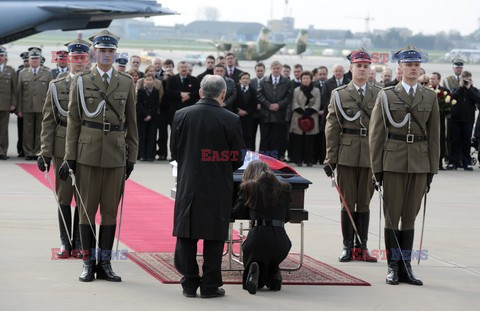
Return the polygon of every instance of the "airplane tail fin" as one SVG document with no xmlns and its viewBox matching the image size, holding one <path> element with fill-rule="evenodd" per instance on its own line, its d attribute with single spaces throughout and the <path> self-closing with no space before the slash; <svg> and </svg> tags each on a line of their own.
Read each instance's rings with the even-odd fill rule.
<svg viewBox="0 0 480 311">
<path fill-rule="evenodd" d="M 260 53 L 264 53 L 268 50 L 269 40 L 269 33 L 272 31 L 264 26 L 260 31 L 257 41 L 257 52 Z"/>
<path fill-rule="evenodd" d="M 296 54 L 299 55 L 306 51 L 307 47 L 308 30 L 300 30 L 296 42 Z"/>
</svg>

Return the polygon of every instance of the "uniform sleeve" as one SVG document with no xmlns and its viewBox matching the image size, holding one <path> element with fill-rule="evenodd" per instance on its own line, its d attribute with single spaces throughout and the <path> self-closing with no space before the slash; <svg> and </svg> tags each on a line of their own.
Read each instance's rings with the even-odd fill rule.
<svg viewBox="0 0 480 311">
<path fill-rule="evenodd" d="M 56 124 L 54 115 L 54 111 L 52 105 L 52 98 L 50 89 L 49 87 L 46 97 L 43 109 L 43 116 L 41 134 L 41 148 L 40 155 L 52 158 Z"/>
<path fill-rule="evenodd" d="M 19 113 L 23 112 L 23 93 L 22 72 L 20 72 L 18 77 L 17 90 L 17 113 Z"/>
<path fill-rule="evenodd" d="M 77 146 L 81 128 L 81 118 L 79 108 L 80 104 L 78 101 L 79 94 L 78 93 L 77 81 L 80 76 L 76 76 L 72 81 L 69 100 L 67 122 L 66 146 L 65 153 L 65 160 L 77 160 Z"/>
<path fill-rule="evenodd" d="M 434 99 L 433 104 L 432 111 L 426 125 L 427 129 L 428 141 L 429 150 L 430 172 L 434 174 L 438 173 L 439 164 L 440 146 L 440 117 L 439 113 L 438 100 L 436 95 L 433 95 Z"/>
<path fill-rule="evenodd" d="M 126 144 L 128 149 L 128 153 L 127 162 L 135 163 L 137 158 L 138 152 L 138 132 L 136 116 L 135 90 L 135 86 L 133 83 L 133 79 L 130 82 L 130 87 L 126 104 L 125 109 L 125 113 L 126 121 L 125 119 L 126 137 Z"/>
<path fill-rule="evenodd" d="M 384 119 L 384 115 L 382 107 L 383 103 L 383 97 L 381 95 L 385 93 L 382 89 L 378 94 L 375 106 L 372 112 L 371 119 L 369 125 L 369 140 L 370 156 L 372 171 L 374 173 L 379 173 L 383 172 L 383 156 L 385 139 L 386 135 Z M 438 167 L 438 160 L 437 165 Z"/>
<path fill-rule="evenodd" d="M 10 106 L 18 107 L 17 106 L 17 82 L 18 84 L 17 76 L 15 70 L 12 70 L 12 75 L 11 92 L 12 96 L 11 97 L 11 101 Z"/>
<path fill-rule="evenodd" d="M 337 91 L 333 91 L 328 108 L 328 115 L 327 115 L 325 132 L 326 140 L 326 154 L 325 163 L 334 164 L 338 163 L 338 154 L 340 139 L 340 134 L 342 129 L 341 125 L 343 121 L 342 119 L 339 120 L 334 108 L 335 102 L 335 95 Z"/>
</svg>

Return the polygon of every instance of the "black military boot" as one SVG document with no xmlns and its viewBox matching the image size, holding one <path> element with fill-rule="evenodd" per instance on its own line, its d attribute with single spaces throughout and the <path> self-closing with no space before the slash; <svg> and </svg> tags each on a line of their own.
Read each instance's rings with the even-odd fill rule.
<svg viewBox="0 0 480 311">
<path fill-rule="evenodd" d="M 60 233 L 60 237 L 61 241 L 60 250 L 57 254 L 57 258 L 68 258 L 72 249 L 71 240 L 70 242 L 69 236 L 71 233 L 71 209 L 70 205 L 60 205 L 61 213 L 59 210 L 58 214 Z M 66 222 L 64 223 L 62 218 L 62 213 Z"/>
<path fill-rule="evenodd" d="M 78 208 L 80 207 L 76 207 L 74 213 L 73 227 L 72 246 L 73 250 L 72 248 L 71 256 L 78 259 L 82 258 L 81 251 L 82 253 L 82 249 L 81 242 L 79 228 L 79 215 Z"/>
<path fill-rule="evenodd" d="M 113 245 L 115 237 L 116 224 L 112 225 L 101 225 L 99 235 L 99 245 L 100 251 L 99 256 L 99 260 L 96 273 L 97 279 L 104 279 L 108 281 L 115 282 L 121 282 L 121 277 L 115 274 L 112 269 L 111 264 L 111 258 Z"/>
<path fill-rule="evenodd" d="M 89 224 L 79 224 L 79 229 L 82 247 L 83 268 L 80 276 L 79 277 L 79 281 L 85 282 L 89 282 L 94 280 L 96 269 L 96 242 L 94 232 Z M 95 230 L 95 227 L 92 228 Z"/>
<path fill-rule="evenodd" d="M 355 213 L 356 215 L 356 225 L 362 242 L 360 246 L 360 260 L 368 262 L 377 262 L 377 258 L 371 256 L 368 250 L 367 246 L 368 234 L 370 214 L 370 211 L 366 212 L 360 213 Z"/>
<path fill-rule="evenodd" d="M 398 247 L 397 242 L 395 236 L 399 237 L 399 231 L 397 230 L 384 228 L 385 245 L 387 253 L 388 270 L 388 274 L 386 278 L 386 283 L 392 285 L 398 285 L 399 283 L 398 268 L 399 262 L 401 262 L 401 258 L 398 258 L 400 249 Z"/>
<path fill-rule="evenodd" d="M 347 262 L 351 261 L 352 257 L 353 240 L 354 232 L 352 224 L 348 215 L 348 212 L 344 209 L 342 209 L 341 214 L 341 224 L 343 239 L 343 249 L 341 254 L 339 257 L 339 261 L 342 262 Z"/>
<path fill-rule="evenodd" d="M 409 230 L 399 231 L 400 240 L 400 244 L 403 254 L 404 264 L 399 263 L 399 281 L 402 282 L 420 286 L 424 283 L 414 275 L 411 265 L 412 251 L 414 236 L 414 230 L 413 229 Z"/>
</svg>

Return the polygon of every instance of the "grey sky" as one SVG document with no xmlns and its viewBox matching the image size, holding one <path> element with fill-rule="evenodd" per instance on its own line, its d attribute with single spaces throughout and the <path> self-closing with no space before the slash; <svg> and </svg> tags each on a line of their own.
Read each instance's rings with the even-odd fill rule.
<svg viewBox="0 0 480 311">
<path fill-rule="evenodd" d="M 392 27 L 408 27 L 415 33 L 433 34 L 439 31 L 459 30 L 462 35 L 469 34 L 479 27 L 480 9 L 480 1 L 472 0 L 463 0 L 447 1 L 443 0 L 403 1 L 394 1 L 326 0 L 288 0 L 288 9 L 286 9 L 285 0 L 237 0 L 233 1 L 211 0 L 185 1 L 173 0 L 157 0 L 165 6 L 182 14 L 181 15 L 165 17 L 155 17 L 156 25 L 163 25 L 186 24 L 198 19 L 203 8 L 208 6 L 218 8 L 221 21 L 239 21 L 258 22 L 265 24 L 272 14 L 274 19 L 278 19 L 284 16 L 286 12 L 295 18 L 295 28 L 306 28 L 311 25 L 318 29 L 350 29 L 354 32 L 365 30 L 364 19 L 350 17 L 366 17 L 368 13 L 374 20 L 370 22 L 370 29 L 386 29 Z M 394 3 L 405 4 L 405 8 L 397 7 Z M 270 9 L 273 2 L 273 10 Z M 415 11 L 411 8 L 415 6 Z"/>
</svg>

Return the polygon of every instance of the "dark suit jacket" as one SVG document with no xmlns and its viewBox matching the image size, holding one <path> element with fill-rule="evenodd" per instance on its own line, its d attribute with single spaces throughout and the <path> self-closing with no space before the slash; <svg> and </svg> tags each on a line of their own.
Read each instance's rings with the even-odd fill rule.
<svg viewBox="0 0 480 311">
<path fill-rule="evenodd" d="M 282 123 L 286 122 L 288 108 L 291 104 L 293 96 L 293 89 L 289 79 L 280 76 L 278 84 L 274 87 L 271 75 L 270 75 L 263 78 L 260 82 L 257 98 L 261 106 L 261 120 L 265 123 Z M 277 102 L 281 108 L 277 111 L 269 111 L 269 105 Z"/>
<path fill-rule="evenodd" d="M 197 104 L 177 111 L 173 119 L 171 138 L 171 151 L 172 159 L 176 160 L 178 164 L 177 187 L 174 214 L 174 226 L 173 235 L 179 237 L 212 240 L 226 240 L 228 235 L 228 229 L 233 203 L 233 172 L 243 164 L 242 152 L 245 148 L 239 117 L 231 112 L 220 107 L 219 103 L 212 99 L 201 99 Z"/>
<path fill-rule="evenodd" d="M 253 116 L 256 111 L 257 103 L 257 92 L 255 88 L 250 85 L 248 90 L 245 92 L 242 91 L 242 87 L 239 83 L 236 86 L 236 92 L 237 94 L 236 99 L 233 106 L 233 110 L 231 110 L 235 113 L 237 112 L 237 108 L 247 111 L 247 113 L 251 116 Z"/>
<path fill-rule="evenodd" d="M 320 131 L 324 131 L 326 122 L 326 117 L 328 113 L 328 106 L 330 102 L 330 96 L 332 91 L 338 87 L 336 82 L 336 78 L 334 76 L 325 81 L 324 86 L 322 90 L 321 97 L 321 110 L 322 108 L 324 112 L 320 125 Z M 352 80 L 350 80 L 344 76 L 343 80 L 342 85 L 346 85 Z"/>
<path fill-rule="evenodd" d="M 197 76 L 197 80 L 198 78 L 199 82 L 201 82 L 203 78 L 207 75 L 212 75 L 214 74 L 213 69 L 208 69 L 206 70 L 202 73 Z"/>
<path fill-rule="evenodd" d="M 225 69 L 225 76 L 231 78 L 232 79 L 237 83 L 239 82 L 239 76 L 243 71 L 239 69 L 236 67 L 234 67 L 233 75 L 230 77 L 229 72 L 229 70 L 228 65 Z"/>
<path fill-rule="evenodd" d="M 166 96 L 169 100 L 170 110 L 170 114 L 172 118 L 176 111 L 194 104 L 198 101 L 199 97 L 199 83 L 198 79 L 190 75 L 187 76 L 185 81 L 182 85 L 181 79 L 179 73 L 167 80 L 166 88 L 165 92 Z M 181 92 L 190 92 L 190 100 L 183 102 L 181 101 Z"/>
<path fill-rule="evenodd" d="M 227 88 L 226 93 L 225 100 L 224 102 L 226 106 L 225 108 L 229 109 L 230 111 L 235 112 L 233 109 L 234 102 L 236 101 L 237 95 L 236 82 L 235 84 L 234 80 L 227 77 L 224 77 L 225 80 Z"/>
<path fill-rule="evenodd" d="M 155 87 L 149 95 L 145 88 L 139 88 L 137 95 L 137 106 L 136 104 L 137 112 L 137 120 L 142 122 L 146 116 L 150 115 L 154 121 L 158 116 L 158 112 L 160 104 L 159 97 L 159 92 Z"/>
</svg>

